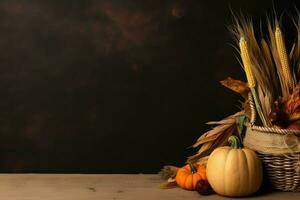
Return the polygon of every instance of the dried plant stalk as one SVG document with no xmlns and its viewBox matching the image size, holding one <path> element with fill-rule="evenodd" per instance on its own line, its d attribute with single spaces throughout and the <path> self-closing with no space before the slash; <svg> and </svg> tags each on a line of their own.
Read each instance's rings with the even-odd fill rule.
<svg viewBox="0 0 300 200">
<path fill-rule="evenodd" d="M 300 79 L 300 14 L 298 14 L 298 22 L 296 27 L 297 29 L 297 42 L 295 46 L 295 56 L 293 58 L 294 63 L 296 71 L 297 71 L 297 75 L 299 76 L 295 77 L 299 79 L 296 79 L 299 83 Z"/>
<path fill-rule="evenodd" d="M 263 37 L 261 40 L 261 52 L 259 53 L 260 57 L 259 61 L 255 62 L 263 68 L 262 72 L 260 77 L 265 77 L 264 79 L 260 81 L 258 78 L 258 81 L 262 88 L 262 89 L 266 94 L 267 90 L 270 94 L 269 99 L 270 97 L 269 105 L 273 105 L 273 100 L 278 98 L 279 97 L 278 80 L 277 73 L 276 73 L 274 64 L 271 52 L 269 46 Z M 264 81 L 267 83 L 263 84 L 262 82 Z"/>
<path fill-rule="evenodd" d="M 295 26 L 297 30 L 297 39 L 293 46 L 293 47 L 290 53 L 290 58 L 293 71 L 294 69 L 294 73 L 295 77 L 294 78 L 297 84 L 300 80 L 300 14 L 298 10 L 298 16 L 297 14 L 298 19 L 295 19 L 294 22 Z"/>
</svg>

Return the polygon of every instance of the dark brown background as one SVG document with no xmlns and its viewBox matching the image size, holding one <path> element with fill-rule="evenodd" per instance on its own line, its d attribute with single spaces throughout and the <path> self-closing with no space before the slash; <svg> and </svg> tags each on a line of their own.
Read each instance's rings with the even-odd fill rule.
<svg viewBox="0 0 300 200">
<path fill-rule="evenodd" d="M 193 154 L 193 149 L 187 149 L 208 126 L 204 125 L 206 121 L 219 119 L 238 110 L 239 96 L 219 85 L 218 81 L 230 76 L 244 79 L 242 70 L 235 58 L 230 34 L 226 26 L 231 24 L 231 9 L 236 12 L 240 11 L 253 17 L 256 22 L 268 13 L 272 13 L 272 1 L 253 0 L 211 1 L 187 0 L 60 0 L 53 1 L 15 0 L 0 0 L 0 172 L 120 173 L 153 173 L 158 171 L 163 164 L 182 165 L 186 156 Z M 275 1 L 276 10 L 280 13 L 285 9 L 283 20 L 294 13 L 297 5 L 296 1 Z M 291 24 L 287 24 L 286 33 L 291 36 Z"/>
</svg>

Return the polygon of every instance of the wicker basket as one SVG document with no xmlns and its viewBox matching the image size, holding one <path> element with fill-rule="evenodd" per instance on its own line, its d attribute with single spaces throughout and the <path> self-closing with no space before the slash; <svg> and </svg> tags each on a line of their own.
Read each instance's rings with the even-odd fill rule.
<svg viewBox="0 0 300 200">
<path fill-rule="evenodd" d="M 244 140 L 244 145 L 249 148 L 256 151 L 261 159 L 263 163 L 265 172 L 266 172 L 267 181 L 270 181 L 272 186 L 276 189 L 284 191 L 288 191 L 299 192 L 300 190 L 300 131 L 266 127 L 256 126 L 254 124 L 256 116 L 255 115 L 255 109 L 251 95 L 249 95 L 249 98 L 252 116 L 248 125 L 246 133 Z"/>
</svg>

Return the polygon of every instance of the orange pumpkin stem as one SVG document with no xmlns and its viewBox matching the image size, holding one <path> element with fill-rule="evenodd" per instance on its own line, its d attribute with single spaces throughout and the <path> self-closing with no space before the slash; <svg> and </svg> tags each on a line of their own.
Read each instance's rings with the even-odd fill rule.
<svg viewBox="0 0 300 200">
<path fill-rule="evenodd" d="M 197 171 L 195 167 L 192 163 L 193 162 L 188 162 L 189 166 L 190 166 L 190 170 L 192 174 L 196 173 Z"/>
</svg>

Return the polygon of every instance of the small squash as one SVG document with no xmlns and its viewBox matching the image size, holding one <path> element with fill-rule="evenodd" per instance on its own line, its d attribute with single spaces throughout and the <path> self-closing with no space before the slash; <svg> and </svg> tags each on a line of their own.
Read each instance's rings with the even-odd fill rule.
<svg viewBox="0 0 300 200">
<path fill-rule="evenodd" d="M 203 165 L 199 165 L 196 167 L 192 164 L 190 163 L 179 169 L 176 175 L 176 181 L 179 186 L 184 189 L 189 190 L 195 190 L 197 182 L 201 180 L 207 180 L 206 173 L 206 167 Z"/>
<path fill-rule="evenodd" d="M 231 147 L 220 147 L 214 150 L 210 156 L 207 163 L 207 177 L 210 184 L 215 192 L 221 195 L 234 197 L 241 196 L 247 196 L 257 192 L 261 185 L 262 181 L 263 174 L 262 169 L 262 165 L 260 161 L 255 152 L 251 150 L 246 148 L 242 148 L 239 139 L 235 136 L 231 136 L 228 141 L 231 142 Z"/>
</svg>

